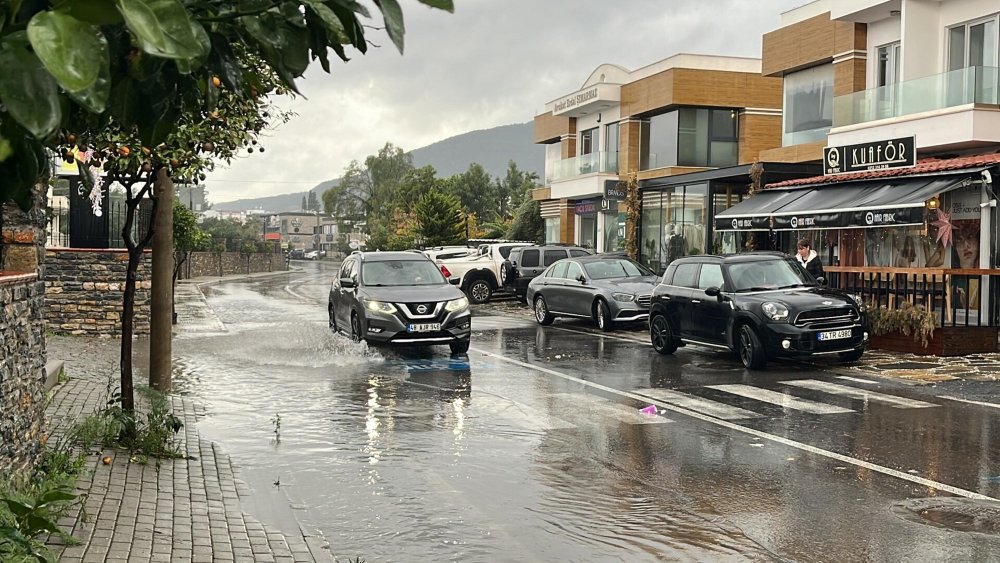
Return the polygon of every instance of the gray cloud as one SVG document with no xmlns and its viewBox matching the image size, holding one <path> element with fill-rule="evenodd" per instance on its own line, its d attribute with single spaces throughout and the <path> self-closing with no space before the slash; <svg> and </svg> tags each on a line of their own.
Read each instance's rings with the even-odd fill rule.
<svg viewBox="0 0 1000 563">
<path fill-rule="evenodd" d="M 212 173 L 208 178 L 209 199 L 216 202 L 307 190 L 323 180 L 339 177 L 348 163 L 374 153 L 388 140 L 408 151 L 463 132 L 531 120 L 547 102 L 579 88 L 596 66 L 610 62 L 633 70 L 680 52 L 760 57 L 761 35 L 778 27 L 781 12 L 802 4 L 805 0 L 639 0 L 554 2 L 549 0 L 457 0 L 453 15 L 411 1 L 403 4 L 407 29 L 405 55 L 399 55 L 382 31 L 369 30 L 369 38 L 380 46 L 344 64 L 333 61 L 330 76 L 314 65 L 299 86 L 306 97 L 281 104 L 298 115 L 262 140 L 266 153 L 248 155 Z"/>
</svg>

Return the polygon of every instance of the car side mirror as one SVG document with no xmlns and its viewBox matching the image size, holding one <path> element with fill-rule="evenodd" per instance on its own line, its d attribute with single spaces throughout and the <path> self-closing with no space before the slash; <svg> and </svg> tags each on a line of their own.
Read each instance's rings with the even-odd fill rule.
<svg viewBox="0 0 1000 563">
<path fill-rule="evenodd" d="M 705 294 L 711 297 L 719 297 L 721 294 L 721 288 L 712 286 L 714 287 L 709 287 L 705 289 Z"/>
<path fill-rule="evenodd" d="M 448 279 L 449 284 L 454 285 L 459 285 L 461 281 L 461 279 L 457 277 L 453 277 Z"/>
<path fill-rule="evenodd" d="M 340 286 L 346 289 L 354 288 L 356 285 L 354 279 L 349 277 L 340 278 Z"/>
<path fill-rule="evenodd" d="M 817 277 L 816 276 L 816 280 L 821 286 L 825 286 L 827 285 L 827 281 L 825 277 L 821 276 Z"/>
<path fill-rule="evenodd" d="M 577 276 L 576 280 L 582 284 L 586 284 L 588 282 L 587 281 L 584 275 L 581 274 Z"/>
</svg>

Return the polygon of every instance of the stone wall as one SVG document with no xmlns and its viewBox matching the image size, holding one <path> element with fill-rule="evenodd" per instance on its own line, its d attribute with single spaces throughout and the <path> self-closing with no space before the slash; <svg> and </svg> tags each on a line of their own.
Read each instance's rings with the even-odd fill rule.
<svg viewBox="0 0 1000 563">
<path fill-rule="evenodd" d="M 127 251 L 77 249 L 48 249 L 45 258 L 45 315 L 51 331 L 77 335 L 116 336 L 121 334 L 121 316 L 128 258 Z M 151 253 L 145 252 L 138 268 L 135 297 L 134 335 L 149 335 Z"/>
<path fill-rule="evenodd" d="M 212 276 L 220 276 L 278 271 L 285 269 L 285 258 L 283 254 L 277 253 L 252 253 L 248 254 L 236 252 L 192 252 L 187 260 L 182 266 L 179 279 L 187 279 Z"/>
</svg>

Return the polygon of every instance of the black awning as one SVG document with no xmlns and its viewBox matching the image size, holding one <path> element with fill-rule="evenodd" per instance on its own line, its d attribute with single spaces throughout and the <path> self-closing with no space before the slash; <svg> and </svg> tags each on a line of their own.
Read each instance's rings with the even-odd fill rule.
<svg viewBox="0 0 1000 563">
<path fill-rule="evenodd" d="M 968 177 L 963 175 L 944 177 L 901 177 L 877 181 L 822 185 L 792 190 L 766 190 L 718 214 L 715 219 L 715 231 L 790 230 L 802 230 L 832 228 L 859 228 L 916 225 L 923 224 L 925 202 L 936 195 L 967 185 Z"/>
<path fill-rule="evenodd" d="M 810 189 L 781 190 L 775 189 L 773 190 L 764 190 L 717 214 L 714 223 L 715 231 L 765 231 L 771 229 L 770 218 L 773 213 L 785 206 L 810 192 Z"/>
<path fill-rule="evenodd" d="M 802 230 L 828 228 L 859 228 L 914 225 L 923 224 L 925 203 L 934 196 L 967 184 L 967 177 L 951 177 L 944 178 L 895 178 L 890 181 L 880 181 L 822 186 L 813 187 L 805 194 L 772 213 L 772 223 L 774 230 Z"/>
</svg>

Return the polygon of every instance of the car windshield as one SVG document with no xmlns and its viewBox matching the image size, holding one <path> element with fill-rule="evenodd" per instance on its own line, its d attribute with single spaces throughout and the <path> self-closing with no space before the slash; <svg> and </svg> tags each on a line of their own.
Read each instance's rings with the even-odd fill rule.
<svg viewBox="0 0 1000 563">
<path fill-rule="evenodd" d="M 362 279 L 365 286 L 402 286 L 425 285 L 439 285 L 447 283 L 437 266 L 432 262 L 424 260 L 391 260 L 385 261 L 364 262 L 362 269 Z"/>
<path fill-rule="evenodd" d="M 780 259 L 763 260 L 733 263 L 728 266 L 729 275 L 733 285 L 733 291 L 741 292 L 772 290 L 815 285 L 806 275 L 804 270 L 790 260 Z"/>
<path fill-rule="evenodd" d="M 630 260 L 622 259 L 605 259 L 607 260 L 589 261 L 584 263 L 584 268 L 588 276 L 593 280 L 620 278 L 650 276 L 656 275 L 654 273 L 643 266 Z"/>
</svg>

